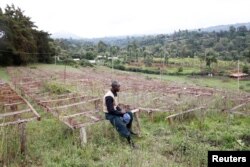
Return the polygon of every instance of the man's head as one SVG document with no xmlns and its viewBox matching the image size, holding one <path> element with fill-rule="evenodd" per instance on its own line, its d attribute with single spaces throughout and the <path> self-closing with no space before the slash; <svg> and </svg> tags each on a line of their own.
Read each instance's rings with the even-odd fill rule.
<svg viewBox="0 0 250 167">
<path fill-rule="evenodd" d="M 112 81 L 111 86 L 113 91 L 115 92 L 119 92 L 120 90 L 120 84 L 116 81 Z"/>
</svg>

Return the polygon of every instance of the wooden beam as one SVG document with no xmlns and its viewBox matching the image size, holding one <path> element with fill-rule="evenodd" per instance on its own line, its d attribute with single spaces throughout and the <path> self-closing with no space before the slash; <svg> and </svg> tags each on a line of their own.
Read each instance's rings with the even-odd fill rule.
<svg viewBox="0 0 250 167">
<path fill-rule="evenodd" d="M 33 118 L 29 118 L 16 121 L 3 123 L 0 124 L 0 127 L 11 125 L 13 125 L 21 123 L 28 122 L 34 120 L 38 119 L 36 118 L 38 117 L 31 117 Z"/>
<path fill-rule="evenodd" d="M 32 111 L 36 116 L 38 121 L 42 120 L 41 119 L 40 115 L 36 112 L 36 111 L 28 101 L 22 97 L 19 97 L 23 99 Z"/>
<path fill-rule="evenodd" d="M 29 112 L 32 110 L 30 109 L 24 109 L 26 110 L 22 110 L 13 112 L 9 112 L 2 114 L 0 114 L 0 118 L 1 120 L 3 116 L 4 117 L 16 115 L 24 113 Z"/>
<path fill-rule="evenodd" d="M 81 123 L 74 125 L 74 129 L 77 129 L 82 127 L 86 127 L 94 124 L 98 122 L 89 122 L 87 123 Z"/>
<path fill-rule="evenodd" d="M 200 108 L 196 108 L 192 109 L 182 112 L 171 115 L 167 117 L 166 116 L 166 120 L 170 121 L 169 122 L 169 124 L 172 124 L 173 123 L 173 119 L 182 115 L 187 114 L 194 111 L 200 110 L 206 108 L 204 107 L 198 107 Z"/>
<path fill-rule="evenodd" d="M 229 112 L 232 112 L 239 108 L 240 108 L 250 103 L 247 102 L 245 103 L 243 103 L 237 106 L 236 106 L 229 110 Z"/>
<path fill-rule="evenodd" d="M 59 117 L 63 119 L 72 118 L 78 116 L 84 115 L 88 113 L 94 113 L 97 111 L 85 111 L 83 112 L 82 112 L 70 115 L 65 116 L 61 116 Z"/>
<path fill-rule="evenodd" d="M 62 120 L 61 121 L 73 130 L 74 130 L 74 128 L 68 121 Z"/>
<path fill-rule="evenodd" d="M 92 99 L 90 100 L 77 103 L 69 104 L 70 105 L 65 105 L 57 107 L 50 108 L 50 110 L 58 109 L 67 108 L 79 105 L 84 104 L 91 102 L 97 101 L 101 99 L 99 98 L 94 98 L 96 99 Z"/>
<path fill-rule="evenodd" d="M 156 111 L 157 112 L 158 111 L 162 111 L 160 109 L 156 109 L 148 108 L 143 108 L 139 107 L 140 112 L 141 111 L 145 111 L 149 112 Z"/>
<path fill-rule="evenodd" d="M 16 105 L 22 104 L 26 104 L 22 101 L 14 103 L 10 103 L 4 104 L 4 107 Z"/>
<path fill-rule="evenodd" d="M 240 112 L 234 111 L 235 112 L 231 112 L 229 113 L 241 115 L 244 116 L 249 116 L 250 114 Z"/>
<path fill-rule="evenodd" d="M 90 118 L 95 121 L 100 121 L 100 119 L 92 115 L 89 115 L 88 112 L 85 116 Z"/>
<path fill-rule="evenodd" d="M 88 97 L 86 96 L 75 96 L 77 97 L 73 97 L 61 99 L 47 100 L 38 102 L 41 103 L 48 103 L 61 101 L 65 101 L 73 99 L 83 98 L 84 97 Z"/>
</svg>

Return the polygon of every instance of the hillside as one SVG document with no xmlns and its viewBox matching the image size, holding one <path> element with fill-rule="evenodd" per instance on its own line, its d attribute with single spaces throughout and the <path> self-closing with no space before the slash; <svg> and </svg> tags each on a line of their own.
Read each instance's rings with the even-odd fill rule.
<svg viewBox="0 0 250 167">
<path fill-rule="evenodd" d="M 237 24 L 222 25 L 213 26 L 204 28 L 200 28 L 201 31 L 207 32 L 211 32 L 216 31 L 214 32 L 225 31 L 229 31 L 230 26 L 234 26 L 236 28 L 243 26 L 246 26 L 248 30 L 249 28 L 250 30 L 250 23 L 235 23 Z M 197 30 L 199 30 L 198 28 Z"/>
<path fill-rule="evenodd" d="M 30 101 L 41 117 L 40 121 L 32 120 L 26 123 L 26 132 L 27 148 L 25 156 L 20 154 L 20 133 L 18 125 L 0 126 L 0 154 L 0 166 L 71 166 L 78 167 L 85 166 L 89 167 L 96 166 L 134 166 L 138 167 L 165 166 L 181 167 L 196 166 L 203 167 L 207 166 L 207 158 L 208 150 L 249 150 L 250 146 L 249 139 L 249 104 L 243 105 L 250 98 L 249 93 L 234 91 L 234 88 L 227 87 L 222 89 L 217 87 L 223 83 L 234 85 L 236 81 L 230 80 L 226 81 L 213 78 L 201 78 L 171 77 L 167 76 L 161 79 L 155 75 L 144 75 L 137 73 L 128 73 L 109 69 L 104 67 L 92 68 L 77 68 L 67 67 L 65 72 L 64 65 L 52 65 L 41 64 L 25 67 L 16 67 L 0 68 L 0 77 L 14 84 L 17 92 L 21 91 L 23 96 Z M 120 103 L 126 104 L 140 108 L 139 118 L 140 129 L 135 118 L 133 126 L 134 131 L 141 132 L 139 137 L 133 136 L 133 139 L 139 147 L 138 149 L 131 149 L 124 138 L 120 137 L 116 131 L 109 122 L 104 120 L 104 113 L 91 103 L 103 97 L 103 92 L 109 89 L 111 76 L 122 83 L 122 90 L 119 94 Z M 5 113 L 0 114 L 7 119 L 1 119 L 0 125 L 27 118 L 27 113 L 22 111 L 23 103 L 5 103 L 1 97 L 0 106 L 5 108 Z M 87 135 L 87 144 L 81 141 L 80 130 L 79 126 L 83 126 Z M 214 86 L 206 87 L 207 83 L 214 83 Z M 0 95 L 8 92 L 0 91 Z M 15 107 L 15 115 L 11 116 Z M 176 115 L 180 115 L 175 118 L 168 119 Z M 197 82 L 203 84 L 198 87 Z M 232 112 L 226 112 L 233 108 Z M 182 114 L 185 110 L 188 114 Z"/>
</svg>

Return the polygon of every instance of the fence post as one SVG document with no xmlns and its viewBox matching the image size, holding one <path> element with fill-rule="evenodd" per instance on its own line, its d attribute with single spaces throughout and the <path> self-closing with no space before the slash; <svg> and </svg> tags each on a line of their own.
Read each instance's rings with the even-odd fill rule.
<svg viewBox="0 0 250 167">
<path fill-rule="evenodd" d="M 81 127 L 80 130 L 80 136 L 81 146 L 85 146 L 86 142 L 87 144 L 87 139 L 86 128 L 85 127 Z"/>
<path fill-rule="evenodd" d="M 26 123 L 22 123 L 18 124 L 18 125 L 20 137 L 20 150 L 22 155 L 25 155 L 26 153 Z"/>
</svg>

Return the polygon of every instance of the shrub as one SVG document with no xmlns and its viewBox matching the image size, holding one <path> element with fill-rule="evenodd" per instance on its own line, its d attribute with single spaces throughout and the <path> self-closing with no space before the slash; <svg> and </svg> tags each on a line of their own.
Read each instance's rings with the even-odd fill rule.
<svg viewBox="0 0 250 167">
<path fill-rule="evenodd" d="M 64 62 L 64 64 L 71 66 L 75 65 L 76 63 L 77 65 L 77 62 L 70 58 L 69 59 L 65 59 Z"/>
<path fill-rule="evenodd" d="M 122 70 L 126 70 L 125 66 L 124 66 L 120 64 L 115 64 L 114 67 L 116 69 Z M 111 68 L 112 68 L 112 67 L 111 66 Z"/>
<path fill-rule="evenodd" d="M 70 90 L 68 89 L 64 86 L 57 83 L 51 83 L 49 82 L 45 84 L 44 87 L 45 90 L 55 94 L 59 94 L 70 93 Z"/>
<path fill-rule="evenodd" d="M 183 67 L 179 67 L 177 70 L 178 74 L 179 73 L 183 72 Z"/>
<path fill-rule="evenodd" d="M 88 61 L 89 60 L 83 59 L 81 60 L 80 60 L 79 64 L 83 67 L 89 67 L 87 66 L 92 67 L 94 66 Z"/>
</svg>

